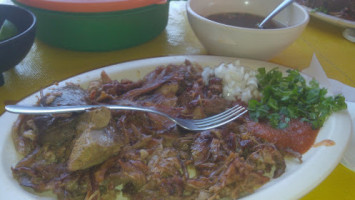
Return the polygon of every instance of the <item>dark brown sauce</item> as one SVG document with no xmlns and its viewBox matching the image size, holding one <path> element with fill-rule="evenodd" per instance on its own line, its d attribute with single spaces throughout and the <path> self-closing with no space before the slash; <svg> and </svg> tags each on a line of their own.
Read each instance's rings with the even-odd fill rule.
<svg viewBox="0 0 355 200">
<path fill-rule="evenodd" d="M 215 14 L 207 16 L 207 18 L 211 20 L 216 22 L 221 23 L 228 25 L 241 27 L 250 28 L 257 28 L 257 24 L 263 22 L 261 21 L 265 18 L 264 17 L 252 14 L 246 13 L 217 13 L 219 14 Z M 273 29 L 282 28 L 286 26 L 282 24 L 281 23 L 274 20 L 270 20 L 270 21 L 266 23 L 263 27 L 265 29 Z"/>
</svg>

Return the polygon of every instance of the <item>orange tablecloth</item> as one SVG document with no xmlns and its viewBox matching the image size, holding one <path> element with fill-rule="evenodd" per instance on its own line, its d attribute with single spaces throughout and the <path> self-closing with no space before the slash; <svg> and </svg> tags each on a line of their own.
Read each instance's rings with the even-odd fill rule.
<svg viewBox="0 0 355 200">
<path fill-rule="evenodd" d="M 122 62 L 139 59 L 172 55 L 199 54 L 206 54 L 206 51 L 195 36 L 188 23 L 185 10 L 185 2 L 181 1 L 172 1 L 170 4 L 170 13 L 168 26 L 158 37 L 140 46 L 118 51 L 94 53 L 90 52 L 76 52 L 52 47 L 45 44 L 40 41 L 36 40 L 30 52 L 22 62 L 14 68 L 4 73 L 6 84 L 0 88 L 0 113 L 4 112 L 4 106 L 6 102 L 13 101 L 18 101 L 40 89 L 67 78 L 90 70 L 109 65 Z M 315 53 L 329 78 L 336 79 L 355 88 L 355 44 L 348 41 L 342 37 L 343 28 L 335 26 L 311 17 L 311 21 L 299 39 L 288 48 L 269 61 L 300 70 L 308 66 L 314 52 Z M 355 199 L 355 173 L 351 171 L 339 164 L 333 172 L 318 186 L 303 198 L 304 200 L 311 199 Z M 9 3 L 9 0 L 0 0 L 0 3 Z"/>
</svg>

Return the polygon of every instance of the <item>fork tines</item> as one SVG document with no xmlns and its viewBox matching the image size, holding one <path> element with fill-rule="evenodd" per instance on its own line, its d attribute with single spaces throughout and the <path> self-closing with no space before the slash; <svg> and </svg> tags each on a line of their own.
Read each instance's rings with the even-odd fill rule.
<svg viewBox="0 0 355 200">
<path fill-rule="evenodd" d="M 206 118 L 197 120 L 193 120 L 193 123 L 197 126 L 202 129 L 202 128 L 207 129 L 211 129 L 216 127 L 221 126 L 232 121 L 241 116 L 247 112 L 247 109 L 244 107 L 239 105 L 235 105 L 235 106 L 219 114 Z"/>
</svg>

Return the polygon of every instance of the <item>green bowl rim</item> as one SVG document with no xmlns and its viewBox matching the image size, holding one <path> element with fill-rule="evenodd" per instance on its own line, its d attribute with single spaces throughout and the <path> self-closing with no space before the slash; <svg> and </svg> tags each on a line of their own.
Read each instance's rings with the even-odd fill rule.
<svg viewBox="0 0 355 200">
<path fill-rule="evenodd" d="M 125 10 L 116 11 L 102 12 L 72 12 L 60 11 L 48 10 L 40 8 L 38 8 L 30 6 L 20 3 L 15 0 L 11 0 L 14 4 L 30 9 L 34 12 L 38 12 L 54 14 L 62 15 L 83 16 L 87 16 L 106 15 L 118 15 L 130 14 L 138 12 L 145 12 L 145 11 L 153 9 L 157 7 L 164 6 L 168 4 L 169 4 L 170 0 L 169 0 L 164 4 L 153 4 L 148 6 L 137 8 Z"/>
</svg>

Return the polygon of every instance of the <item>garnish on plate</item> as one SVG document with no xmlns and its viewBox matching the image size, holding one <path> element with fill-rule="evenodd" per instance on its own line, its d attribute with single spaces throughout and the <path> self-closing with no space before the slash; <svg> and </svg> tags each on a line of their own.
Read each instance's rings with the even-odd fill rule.
<svg viewBox="0 0 355 200">
<path fill-rule="evenodd" d="M 259 89 L 262 94 L 261 100 L 250 100 L 248 106 L 250 118 L 255 121 L 263 120 L 267 120 L 272 127 L 282 129 L 287 127 L 290 120 L 299 118 L 303 121 L 311 123 L 313 129 L 317 129 L 323 126 L 324 122 L 332 113 L 345 109 L 347 106 L 345 102 L 345 98 L 341 95 L 329 96 L 327 94 L 327 89 L 321 88 L 316 80 L 311 80 L 308 84 L 298 71 L 294 70 L 287 70 L 287 76 L 283 76 L 282 72 L 275 69 L 266 72 L 265 68 L 259 68 L 257 76 Z"/>
</svg>

